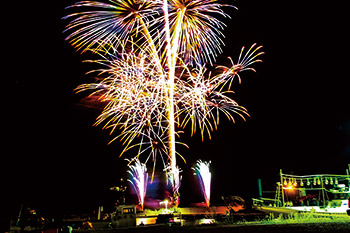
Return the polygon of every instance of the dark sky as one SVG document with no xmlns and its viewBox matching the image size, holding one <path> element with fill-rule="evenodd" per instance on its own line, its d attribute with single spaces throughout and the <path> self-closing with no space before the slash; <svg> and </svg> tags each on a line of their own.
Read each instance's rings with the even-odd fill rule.
<svg viewBox="0 0 350 233">
<path fill-rule="evenodd" d="M 251 116 L 246 122 L 239 120 L 234 125 L 222 117 L 217 131 L 212 133 L 212 140 L 207 139 L 202 143 L 199 135 L 189 138 L 189 128 L 181 139 L 191 147 L 181 152 L 188 164 L 181 164 L 183 173 L 183 199 L 191 200 L 189 189 L 194 181 L 190 169 L 197 159 L 212 160 L 213 186 L 213 196 L 232 194 L 248 197 L 257 196 L 256 179 L 263 178 L 263 189 L 273 189 L 273 184 L 278 180 L 279 168 L 288 173 L 302 174 L 323 173 L 344 173 L 350 160 L 349 141 L 350 114 L 348 84 L 348 28 L 344 12 L 345 5 L 323 5 L 318 1 L 306 5 L 301 1 L 241 1 L 231 1 L 239 10 L 227 9 L 233 19 L 226 21 L 224 56 L 238 57 L 241 46 L 249 46 L 255 42 L 264 46 L 263 62 L 255 65 L 257 73 L 242 73 L 242 84 L 235 83 L 233 88 L 237 102 L 247 108 Z M 22 202 L 48 209 L 77 208 L 81 206 L 100 202 L 107 188 L 117 183 L 119 177 L 126 176 L 126 163 L 123 158 L 118 158 L 121 148 L 119 141 L 107 146 L 110 136 L 99 127 L 91 127 L 99 111 L 78 106 L 80 96 L 75 95 L 73 90 L 77 85 L 86 81 L 85 74 L 89 69 L 89 64 L 81 62 L 88 57 L 75 51 L 64 39 L 62 32 L 67 21 L 60 19 L 67 14 L 64 8 L 75 1 L 59 1 L 42 11 L 43 7 L 30 5 L 23 7 L 23 24 L 11 28 L 8 34 L 13 36 L 5 46 L 8 51 L 9 63 L 5 69 L 10 69 L 11 77 L 15 92 L 6 96 L 4 102 L 10 102 L 11 106 L 5 117 L 4 126 L 10 130 L 9 150 L 4 150 L 5 166 L 9 168 L 4 176 L 9 186 L 11 207 L 14 211 Z"/>
</svg>

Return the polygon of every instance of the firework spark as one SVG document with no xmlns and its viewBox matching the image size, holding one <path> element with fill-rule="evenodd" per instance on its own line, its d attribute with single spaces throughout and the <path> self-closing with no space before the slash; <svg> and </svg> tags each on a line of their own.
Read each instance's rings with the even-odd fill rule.
<svg viewBox="0 0 350 233">
<path fill-rule="evenodd" d="M 169 165 L 165 167 L 164 171 L 166 172 L 168 180 L 171 185 L 173 194 L 174 194 L 173 198 L 173 202 L 176 208 L 179 204 L 179 194 L 178 196 L 180 185 L 181 187 L 181 179 L 182 177 L 180 175 L 181 171 L 178 166 L 174 169 L 171 163 Z"/>
<path fill-rule="evenodd" d="M 212 64 L 218 54 L 222 52 L 224 23 L 215 16 L 229 17 L 222 9 L 225 5 L 219 3 L 215 0 L 109 0 L 108 3 L 89 1 L 80 1 L 68 8 L 80 8 L 86 10 L 79 13 L 72 13 L 64 18 L 71 20 L 66 29 L 69 34 L 66 38 L 72 45 L 83 52 L 91 51 L 100 55 L 103 59 L 91 61 L 99 64 L 104 67 L 95 71 L 98 82 L 79 85 L 76 92 L 88 91 L 100 101 L 108 103 L 94 125 L 103 124 L 103 128 L 121 132 L 111 140 L 120 139 L 125 147 L 123 153 L 133 148 L 138 148 L 137 158 L 146 151 L 150 151 L 145 161 L 152 159 L 154 165 L 159 154 L 165 167 L 170 163 L 169 173 L 173 176 L 172 181 L 174 192 L 178 192 L 180 183 L 179 170 L 176 164 L 176 156 L 180 154 L 175 151 L 177 129 L 189 125 L 193 134 L 199 129 L 203 139 L 206 134 L 211 138 L 211 132 L 216 129 L 219 122 L 219 114 L 221 113 L 234 122 L 234 114 L 244 119 L 248 115 L 247 110 L 231 98 L 231 86 L 235 76 L 241 81 L 240 72 L 247 70 L 255 71 L 251 65 L 262 60 L 256 58 L 264 53 L 260 51 L 261 46 L 252 45 L 246 53 L 243 46 L 236 64 L 230 57 L 231 67 L 217 66 L 212 75 L 209 68 L 207 70 L 205 62 Z"/>
<path fill-rule="evenodd" d="M 158 15 L 159 1 L 120 0 L 109 0 L 110 3 L 106 3 L 94 1 L 80 1 L 66 8 L 72 8 L 77 7 L 86 9 L 86 11 L 67 15 L 64 19 L 72 19 L 70 23 L 67 26 L 65 31 L 72 32 L 65 38 L 76 48 L 84 52 L 93 49 L 98 49 L 104 45 L 111 45 L 110 48 L 117 48 L 122 43 L 128 40 L 135 35 L 143 24 L 152 25 L 152 18 Z M 97 8 L 99 10 L 91 10 Z"/>
<path fill-rule="evenodd" d="M 224 36 L 222 32 L 226 25 L 215 16 L 221 16 L 224 18 L 229 18 L 231 17 L 222 10 L 222 6 L 230 6 L 217 3 L 217 0 L 193 0 L 189 1 L 177 0 L 171 0 L 169 6 L 170 33 L 173 34 L 179 33 L 178 41 L 174 39 L 174 44 L 178 44 L 179 52 L 186 63 L 188 62 L 192 65 L 202 65 L 207 62 L 212 63 L 218 54 L 222 52 L 221 47 L 225 43 L 221 40 Z M 181 19 L 181 23 L 180 25 L 179 19 Z"/>
<path fill-rule="evenodd" d="M 130 165 L 131 161 L 130 161 L 128 166 L 129 168 L 128 172 L 131 176 L 132 178 L 127 180 L 132 184 L 132 185 L 137 195 L 139 203 L 142 211 L 144 206 L 144 201 L 147 189 L 148 176 L 147 171 L 146 165 L 142 163 L 137 159 L 134 160 L 134 165 Z"/>
<path fill-rule="evenodd" d="M 210 203 L 211 183 L 211 173 L 209 167 L 211 162 L 203 162 L 200 160 L 198 160 L 194 168 L 191 168 L 195 171 L 195 175 L 197 175 L 199 179 L 201 187 L 205 200 L 207 206 L 209 207 Z"/>
</svg>

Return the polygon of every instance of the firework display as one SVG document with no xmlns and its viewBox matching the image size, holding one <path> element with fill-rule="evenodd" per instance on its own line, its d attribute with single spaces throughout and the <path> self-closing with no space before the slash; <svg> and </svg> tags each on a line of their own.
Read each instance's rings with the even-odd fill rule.
<svg viewBox="0 0 350 233">
<path fill-rule="evenodd" d="M 200 160 L 198 160 L 194 168 L 191 168 L 195 171 L 195 175 L 197 175 L 198 176 L 202 192 L 204 196 L 207 207 L 211 206 L 210 205 L 210 201 L 211 185 L 211 173 L 209 167 L 211 162 L 204 162 Z"/>
<path fill-rule="evenodd" d="M 178 192 L 180 185 L 179 169 L 176 163 L 176 156 L 183 157 L 176 152 L 175 144 L 186 145 L 177 140 L 178 130 L 190 125 L 192 134 L 200 131 L 202 138 L 206 135 L 211 136 L 211 132 L 217 128 L 220 113 L 234 122 L 237 115 L 243 119 L 248 115 L 247 110 L 232 99 L 231 85 L 235 77 L 241 82 L 240 72 L 248 70 L 256 71 L 249 66 L 262 60 L 256 58 L 262 54 L 261 47 L 254 44 L 246 51 L 243 46 L 236 63 L 230 58 L 232 65 L 211 67 L 217 55 L 222 52 L 224 23 L 217 17 L 230 17 L 221 9 L 226 6 L 215 0 L 110 0 L 105 2 L 91 1 L 81 1 L 67 8 L 83 10 L 81 12 L 68 14 L 64 19 L 71 20 L 64 31 L 69 35 L 65 38 L 78 50 L 82 52 L 90 51 L 99 55 L 100 59 L 88 61 L 99 64 L 102 68 L 89 72 L 96 75 L 96 82 L 81 85 L 76 88 L 77 92 L 85 91 L 107 105 L 94 123 L 119 134 L 111 140 L 119 139 L 124 145 L 123 153 L 131 149 L 137 149 L 136 158 L 146 154 L 144 162 L 153 161 L 153 172 L 158 157 L 162 161 L 171 177 L 174 194 Z"/>
<path fill-rule="evenodd" d="M 129 173 L 131 177 L 132 178 L 127 180 L 132 184 L 132 185 L 136 193 L 138 198 L 139 204 L 141 206 L 141 210 L 143 210 L 144 205 L 144 201 L 147 189 L 148 176 L 147 171 L 146 165 L 142 163 L 137 159 L 134 161 L 134 165 L 129 164 L 128 166 L 129 168 L 128 173 Z"/>
</svg>

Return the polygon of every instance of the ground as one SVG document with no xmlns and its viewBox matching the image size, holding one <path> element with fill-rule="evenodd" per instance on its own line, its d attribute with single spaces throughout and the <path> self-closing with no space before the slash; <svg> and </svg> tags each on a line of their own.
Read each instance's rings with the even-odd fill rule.
<svg viewBox="0 0 350 233">
<path fill-rule="evenodd" d="M 179 227 L 181 226 L 170 227 L 165 225 L 161 225 L 148 227 L 143 227 L 129 228 L 114 230 L 101 230 L 101 233 L 114 232 L 123 233 L 161 233 L 165 232 L 170 233 L 175 233 L 179 232 L 184 233 L 188 233 L 192 232 L 199 233 L 231 233 L 229 232 L 238 233 L 294 233 L 292 232 L 301 233 L 318 233 L 322 232 L 327 233 L 346 233 L 350 232 L 350 218 L 348 222 L 337 222 L 315 223 L 306 223 L 298 224 L 300 223 L 286 224 L 245 224 L 223 225 L 191 226 Z M 78 232 L 91 232 L 91 230 L 79 230 Z M 94 233 L 100 233 L 98 230 L 93 230 Z"/>
</svg>

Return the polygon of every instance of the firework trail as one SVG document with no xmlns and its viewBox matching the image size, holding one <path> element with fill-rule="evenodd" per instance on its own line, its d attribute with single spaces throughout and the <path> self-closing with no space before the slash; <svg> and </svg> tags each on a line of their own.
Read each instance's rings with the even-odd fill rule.
<svg viewBox="0 0 350 233">
<path fill-rule="evenodd" d="M 168 181 L 171 185 L 173 194 L 174 194 L 172 198 L 175 206 L 176 208 L 179 204 L 179 189 L 181 185 L 181 178 L 180 174 L 182 171 L 177 166 L 174 170 L 173 167 L 171 164 L 167 164 L 169 165 L 165 166 L 164 170 L 166 173 Z"/>
<path fill-rule="evenodd" d="M 142 211 L 144 206 L 144 201 L 147 189 L 148 176 L 147 171 L 146 165 L 142 163 L 137 159 L 134 160 L 134 164 L 135 165 L 130 165 L 131 162 L 133 162 L 133 161 L 129 161 L 128 167 L 129 167 L 128 173 L 130 174 L 132 178 L 127 180 L 132 184 L 132 185 L 137 195 L 139 203 Z"/>
<path fill-rule="evenodd" d="M 213 76 L 204 63 L 212 64 L 218 54 L 222 52 L 224 23 L 217 17 L 230 18 L 222 9 L 225 5 L 221 4 L 214 0 L 156 0 L 152 1 L 138 0 L 105 0 L 109 3 L 93 1 L 80 1 L 68 8 L 68 10 L 79 8 L 82 12 L 69 14 L 64 18 L 71 20 L 64 31 L 69 35 L 65 38 L 78 50 L 83 52 L 90 51 L 101 56 L 101 59 L 91 61 L 104 67 L 89 73 L 95 74 L 97 82 L 77 86 L 77 92 L 86 91 L 106 105 L 95 125 L 103 124 L 103 129 L 110 129 L 111 134 L 116 131 L 121 133 L 111 140 L 120 139 L 125 147 L 123 153 L 133 148 L 138 148 L 137 158 L 144 153 L 148 153 L 146 162 L 152 160 L 154 165 L 159 155 L 165 167 L 170 163 L 170 175 L 179 176 L 176 160 L 177 153 L 175 147 L 178 143 L 176 130 L 190 125 L 192 134 L 199 130 L 203 139 L 206 134 L 211 138 L 211 132 L 217 128 L 220 113 L 234 122 L 236 115 L 244 119 L 248 115 L 247 110 L 231 98 L 233 91 L 229 90 L 235 77 L 241 82 L 240 72 L 248 70 L 256 71 L 249 66 L 260 61 L 257 57 L 264 53 L 260 52 L 261 46 L 252 45 L 246 52 L 243 46 L 236 64 L 230 57 L 231 67 L 217 66 Z M 178 192 L 180 178 L 173 177 L 174 190 Z"/>
<path fill-rule="evenodd" d="M 206 204 L 209 208 L 210 203 L 211 183 L 211 173 L 209 169 L 210 163 L 212 162 L 203 162 L 200 160 L 198 160 L 194 168 L 191 168 L 195 171 L 195 175 L 197 175 L 199 179 L 201 187 L 206 203 Z"/>
</svg>

